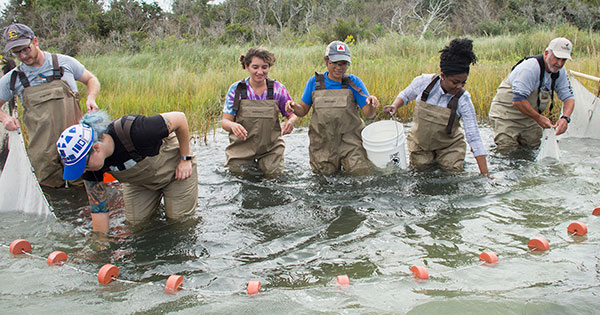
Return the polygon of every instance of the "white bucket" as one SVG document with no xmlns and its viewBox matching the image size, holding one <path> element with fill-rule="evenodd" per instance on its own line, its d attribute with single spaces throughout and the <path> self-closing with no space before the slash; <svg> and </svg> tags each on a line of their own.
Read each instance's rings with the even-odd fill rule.
<svg viewBox="0 0 600 315">
<path fill-rule="evenodd" d="M 394 120 L 381 120 L 368 125 L 363 130 L 361 134 L 363 145 L 367 153 L 369 160 L 376 166 L 380 168 L 385 168 L 390 162 L 403 169 L 408 168 L 406 153 L 406 141 L 402 124 Z"/>
</svg>

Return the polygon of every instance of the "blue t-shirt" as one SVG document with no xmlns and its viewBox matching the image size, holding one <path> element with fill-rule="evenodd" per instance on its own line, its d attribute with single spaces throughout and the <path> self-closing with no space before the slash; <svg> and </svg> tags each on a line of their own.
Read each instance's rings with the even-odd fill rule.
<svg viewBox="0 0 600 315">
<path fill-rule="evenodd" d="M 313 102 L 312 97 L 312 93 L 315 89 L 315 76 L 313 75 L 307 82 L 301 99 L 306 105 L 311 106 Z M 332 80 L 328 78 L 328 70 L 323 75 L 326 89 L 341 89 L 343 83 Z M 369 93 L 366 87 L 360 78 L 354 75 L 349 74 L 349 79 L 355 83 L 357 87 L 361 89 L 365 95 L 369 96 Z M 358 91 L 356 91 L 349 86 L 347 88 L 352 90 L 356 102 L 361 109 L 366 103 L 367 97 L 360 95 Z"/>
<path fill-rule="evenodd" d="M 51 53 L 44 51 L 44 62 L 41 67 L 36 67 L 28 66 L 22 63 L 16 68 L 4 75 L 0 80 L 0 99 L 6 102 L 13 97 L 13 93 L 10 89 L 10 81 L 12 73 L 15 69 L 19 69 L 25 73 L 32 87 L 49 81 L 47 78 L 52 76 L 53 72 L 52 60 Z M 79 80 L 86 68 L 78 61 L 72 57 L 60 54 L 57 54 L 59 66 L 63 67 L 64 71 L 63 75 L 61 79 L 67 82 L 72 91 L 78 92 L 76 80 Z M 18 94 L 22 101 L 22 96 L 23 86 L 18 78 L 15 85 Z"/>
</svg>

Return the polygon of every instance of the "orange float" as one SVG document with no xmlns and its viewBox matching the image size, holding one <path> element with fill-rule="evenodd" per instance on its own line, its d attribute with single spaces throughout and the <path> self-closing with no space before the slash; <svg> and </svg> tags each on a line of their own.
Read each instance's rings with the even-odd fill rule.
<svg viewBox="0 0 600 315">
<path fill-rule="evenodd" d="M 600 207 L 596 207 L 593 211 L 593 212 L 592 214 L 596 216 L 600 216 Z"/>
<path fill-rule="evenodd" d="M 582 236 L 586 234 L 587 232 L 587 227 L 584 223 L 578 221 L 571 223 L 568 227 L 568 233 L 571 235 L 575 235 Z"/>
<path fill-rule="evenodd" d="M 261 286 L 261 282 L 257 280 L 251 280 L 253 281 L 249 281 L 247 288 L 247 293 L 251 295 L 259 292 Z"/>
<path fill-rule="evenodd" d="M 99 271 L 97 277 L 100 284 L 106 285 L 108 284 L 118 277 L 119 273 L 119 268 L 111 264 L 105 264 Z"/>
<path fill-rule="evenodd" d="M 543 237 L 537 237 L 531 239 L 528 244 L 528 247 L 533 250 L 540 251 L 544 251 L 549 249 L 549 244 L 547 240 Z"/>
<path fill-rule="evenodd" d="M 497 263 L 498 262 L 498 258 L 496 254 L 493 252 L 482 252 L 479 257 L 479 258 L 480 261 L 484 261 L 489 264 Z"/>
<path fill-rule="evenodd" d="M 429 277 L 429 275 L 426 267 L 422 265 L 415 265 L 410 268 L 411 272 L 413 272 L 414 276 L 418 278 L 419 279 L 428 279 Z"/>
<path fill-rule="evenodd" d="M 46 261 L 49 266 L 58 265 L 62 265 L 67 261 L 68 257 L 64 252 L 60 251 L 52 251 L 54 252 L 50 253 Z"/>
<path fill-rule="evenodd" d="M 177 275 L 171 275 L 167 280 L 165 287 L 165 293 L 170 294 L 175 294 L 182 288 L 183 280 L 184 280 L 183 276 Z"/>
<path fill-rule="evenodd" d="M 336 278 L 339 285 L 349 285 L 350 283 L 349 279 L 347 275 L 338 275 Z"/>
<path fill-rule="evenodd" d="M 23 239 L 16 239 L 10 244 L 9 248 L 9 252 L 14 255 L 18 255 L 22 254 L 25 252 L 31 253 L 32 248 L 31 244 L 27 241 Z"/>
</svg>

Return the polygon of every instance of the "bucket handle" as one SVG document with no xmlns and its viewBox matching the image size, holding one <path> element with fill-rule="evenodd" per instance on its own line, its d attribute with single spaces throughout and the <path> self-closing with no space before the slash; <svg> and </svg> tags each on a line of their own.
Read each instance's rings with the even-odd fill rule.
<svg viewBox="0 0 600 315">
<path fill-rule="evenodd" d="M 396 134 L 396 147 L 398 146 L 399 138 L 398 122 L 395 116 L 390 111 L 390 120 L 393 120 L 395 122 Z"/>
</svg>

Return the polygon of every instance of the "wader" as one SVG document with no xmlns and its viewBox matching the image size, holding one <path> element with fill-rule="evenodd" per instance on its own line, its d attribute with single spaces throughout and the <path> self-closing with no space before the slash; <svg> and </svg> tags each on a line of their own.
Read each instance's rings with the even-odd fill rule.
<svg viewBox="0 0 600 315">
<path fill-rule="evenodd" d="M 439 76 L 435 76 L 432 81 L 423 92 L 421 99 L 417 101 L 414 111 L 413 125 L 407 137 L 407 145 L 409 152 L 410 164 L 418 169 L 422 169 L 436 162 L 445 168 L 454 171 L 462 171 L 464 166 L 464 162 L 466 151 L 466 146 L 463 129 L 459 123 L 459 119 L 456 113 L 459 98 L 463 95 L 465 89 L 461 89 L 450 101 L 447 108 L 427 103 L 430 91 L 439 79 Z"/>
<path fill-rule="evenodd" d="M 63 69 L 58 66 L 58 57 L 52 53 L 53 75 L 47 79 L 51 81 L 31 87 L 29 81 L 23 72 L 15 70 L 11 77 L 11 90 L 16 94 L 15 84 L 18 77 L 24 88 L 22 92 L 23 100 L 23 120 L 27 128 L 29 142 L 28 147 L 28 155 L 38 180 L 41 185 L 52 187 L 59 187 L 64 186 L 65 182 L 62 178 L 63 172 L 63 166 L 62 161 L 56 149 L 56 142 L 63 130 L 70 126 L 78 123 L 82 116 L 82 112 L 79 103 L 79 94 L 72 91 L 67 83 L 61 80 Z"/>
<path fill-rule="evenodd" d="M 490 107 L 489 117 L 494 133 L 494 141 L 499 149 L 502 150 L 520 146 L 531 147 L 536 147 L 540 145 L 541 141 L 542 129 L 536 121 L 522 113 L 520 110 L 513 105 L 513 98 L 512 85 L 507 76 L 500 85 Z M 525 58 L 517 63 L 512 69 L 513 69 L 524 60 L 531 58 L 536 58 L 540 68 L 540 82 L 537 90 L 532 91 L 527 99 L 534 110 L 541 114 L 550 104 L 550 112 L 552 109 L 555 83 L 559 73 L 551 73 L 551 91 L 541 91 L 545 70 L 544 60 L 542 54 Z"/>
<path fill-rule="evenodd" d="M 146 220 L 157 211 L 163 197 L 167 219 L 177 219 L 194 215 L 197 206 L 198 196 L 197 164 L 195 157 L 192 161 L 192 175 L 183 181 L 175 180 L 175 170 L 180 160 L 179 144 L 174 133 L 163 139 L 159 154 L 143 158 L 136 153 L 130 135 L 130 129 L 135 117 L 131 116 L 126 116 L 114 122 L 115 131 L 132 159 L 124 163 L 133 167 L 122 170 L 112 170 L 108 172 L 123 184 L 123 192 L 125 207 L 125 213 L 127 221 L 132 224 L 137 224 Z"/>
<path fill-rule="evenodd" d="M 268 95 L 267 100 L 247 100 L 247 87 L 244 81 L 240 82 L 236 89 L 233 108 L 237 111 L 234 121 L 242 125 L 248 131 L 246 140 L 240 140 L 231 131 L 229 134 L 230 145 L 226 148 L 226 154 L 227 160 L 226 164 L 233 172 L 240 172 L 243 167 L 256 166 L 267 176 L 275 175 L 283 170 L 285 145 L 281 133 L 281 129 L 279 118 L 278 101 L 273 99 L 273 89 L 274 81 L 267 78 L 267 91 Z"/>
<path fill-rule="evenodd" d="M 366 174 L 371 171 L 372 166 L 362 145 L 361 132 L 365 126 L 358 112 L 358 106 L 354 98 L 352 90 L 348 89 L 348 85 L 366 96 L 346 75 L 342 80 L 342 89 L 326 90 L 323 73 L 315 73 L 315 90 L 312 94 L 313 110 L 309 130 L 309 136 L 310 142 L 309 147 L 310 163 L 312 170 L 316 173 L 328 175 L 334 174 L 342 168 L 349 174 L 358 175 Z"/>
</svg>

